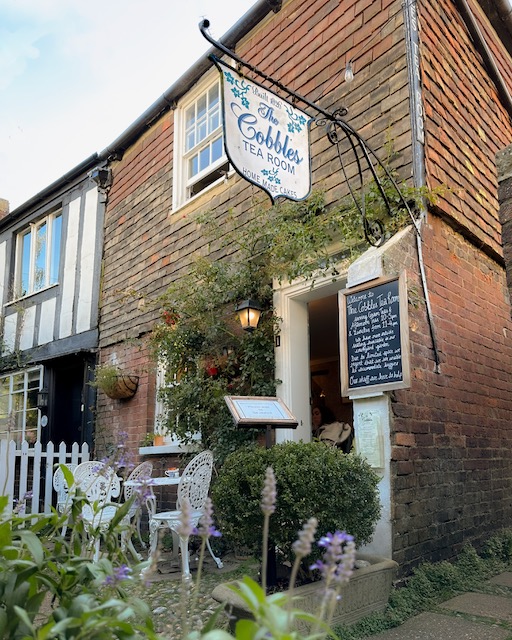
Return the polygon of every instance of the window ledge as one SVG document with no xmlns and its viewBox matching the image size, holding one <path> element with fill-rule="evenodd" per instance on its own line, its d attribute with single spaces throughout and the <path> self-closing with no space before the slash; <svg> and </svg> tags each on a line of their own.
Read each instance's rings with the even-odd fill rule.
<svg viewBox="0 0 512 640">
<path fill-rule="evenodd" d="M 179 453 L 194 451 L 197 447 L 190 445 L 173 444 L 169 445 L 148 446 L 140 447 L 138 451 L 140 455 L 161 455 Z"/>
<path fill-rule="evenodd" d="M 57 282 L 32 292 L 19 297 L 13 299 L 5 303 L 6 308 L 12 305 L 14 305 L 20 302 L 38 295 L 49 290 L 59 286 L 60 282 Z"/>
</svg>

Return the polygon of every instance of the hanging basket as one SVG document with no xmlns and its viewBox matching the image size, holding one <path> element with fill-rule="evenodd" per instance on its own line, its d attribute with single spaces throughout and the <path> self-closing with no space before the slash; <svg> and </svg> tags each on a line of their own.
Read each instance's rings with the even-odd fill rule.
<svg viewBox="0 0 512 640">
<path fill-rule="evenodd" d="M 139 376 L 122 374 L 116 377 L 116 378 L 108 388 L 103 389 L 107 396 L 112 399 L 128 399 L 134 396 L 138 388 Z"/>
</svg>

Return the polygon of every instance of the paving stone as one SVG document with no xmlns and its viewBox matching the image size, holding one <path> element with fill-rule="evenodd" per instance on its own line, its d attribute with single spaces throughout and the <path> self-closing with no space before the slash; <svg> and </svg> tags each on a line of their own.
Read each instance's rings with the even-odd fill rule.
<svg viewBox="0 0 512 640">
<path fill-rule="evenodd" d="M 440 607 L 463 613 L 491 618 L 504 621 L 512 622 L 512 598 L 491 595 L 478 593 L 467 593 L 453 598 L 441 604 Z"/>
<path fill-rule="evenodd" d="M 495 584 L 502 586 L 508 587 L 512 587 L 512 572 L 505 572 L 493 577 L 489 581 L 490 583 Z"/>
<path fill-rule="evenodd" d="M 459 617 L 434 613 L 423 613 L 408 620 L 401 626 L 376 635 L 372 635 L 368 640 L 508 640 L 511 636 L 511 632 L 491 624 L 470 621 Z"/>
</svg>

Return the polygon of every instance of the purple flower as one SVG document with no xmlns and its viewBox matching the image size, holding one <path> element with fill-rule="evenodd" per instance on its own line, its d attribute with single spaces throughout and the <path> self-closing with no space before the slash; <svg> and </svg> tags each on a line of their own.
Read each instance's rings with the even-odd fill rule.
<svg viewBox="0 0 512 640">
<path fill-rule="evenodd" d="M 123 564 L 118 567 L 114 567 L 113 574 L 109 575 L 105 578 L 104 584 L 112 586 L 124 580 L 129 579 L 132 571 L 127 565 Z"/>
<path fill-rule="evenodd" d="M 199 526 L 194 528 L 192 531 L 193 534 L 208 538 L 213 536 L 214 537 L 220 537 L 222 534 L 215 529 L 213 522 L 213 507 L 211 499 L 208 497 L 205 503 L 204 512 L 199 521 Z"/>
<path fill-rule="evenodd" d="M 190 503 L 185 499 L 181 505 L 181 512 L 179 518 L 179 526 L 177 527 L 177 531 L 178 535 L 184 538 L 188 538 L 192 534 L 191 517 L 191 510 Z"/>
<path fill-rule="evenodd" d="M 353 571 L 353 567 L 355 559 L 355 545 L 353 537 L 344 532 L 336 531 L 334 534 L 328 533 L 319 540 L 318 546 L 325 548 L 325 553 L 322 560 L 316 561 L 310 568 L 319 570 L 329 589 L 331 585 L 340 585 L 348 581 Z"/>
<path fill-rule="evenodd" d="M 264 515 L 269 516 L 275 512 L 276 492 L 276 484 L 274 472 L 272 467 L 268 467 L 266 471 L 262 495 L 261 508 Z"/>
</svg>

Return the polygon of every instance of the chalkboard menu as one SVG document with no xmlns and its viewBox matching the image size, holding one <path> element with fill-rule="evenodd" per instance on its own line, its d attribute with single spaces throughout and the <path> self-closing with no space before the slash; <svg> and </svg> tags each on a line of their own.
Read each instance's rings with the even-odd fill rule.
<svg viewBox="0 0 512 640">
<path fill-rule="evenodd" d="M 381 279 L 372 282 L 371 287 L 367 284 L 340 292 L 341 328 L 342 395 L 361 395 L 369 391 L 380 391 L 410 386 L 407 296 L 405 274 L 399 278 Z"/>
</svg>

